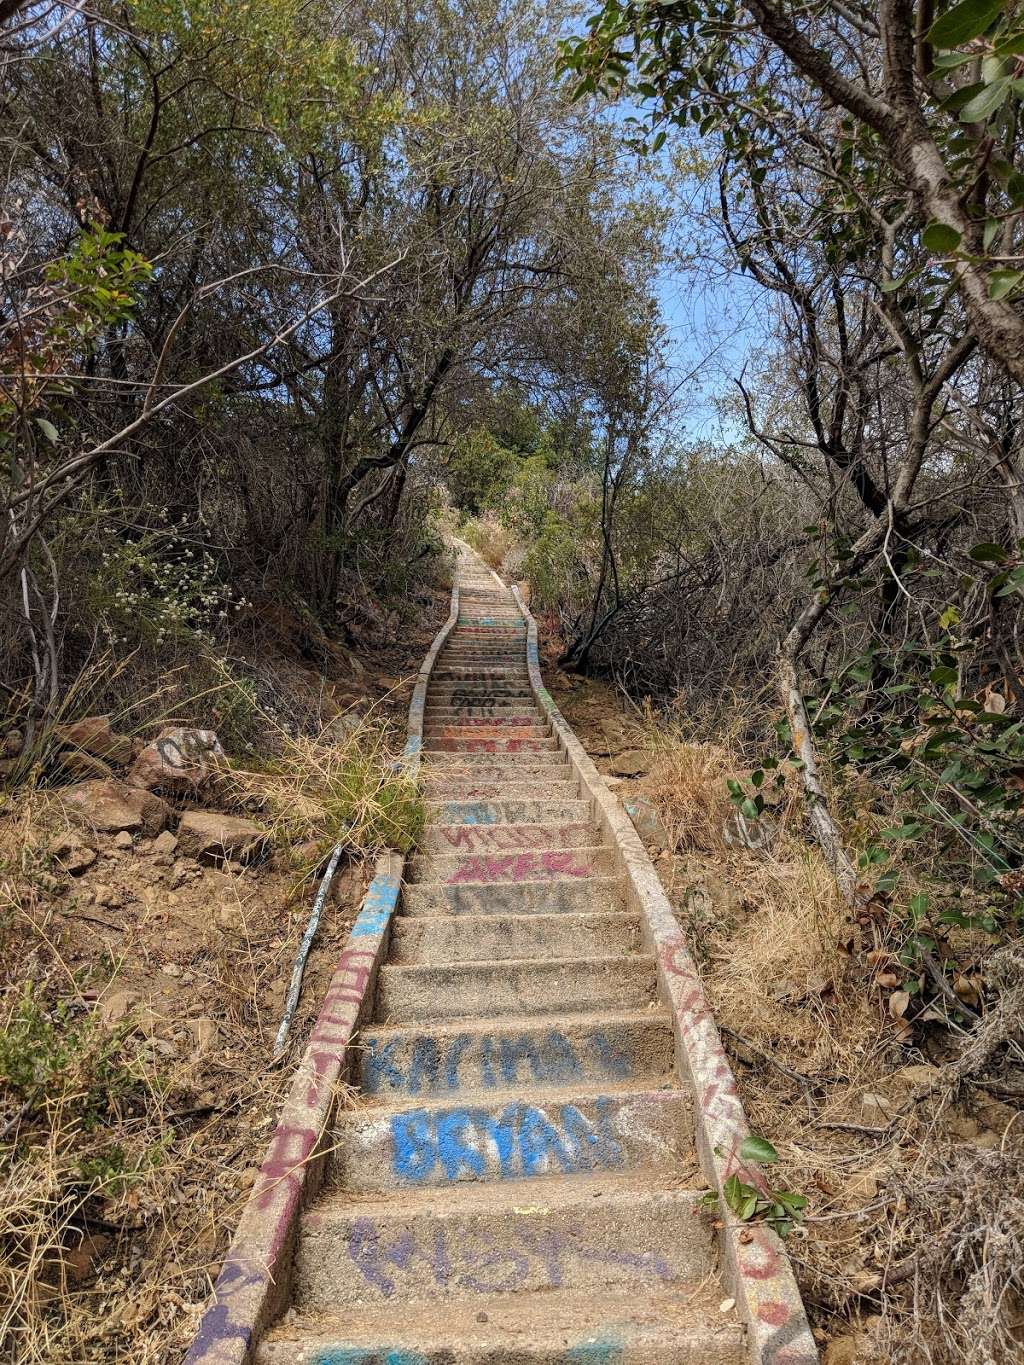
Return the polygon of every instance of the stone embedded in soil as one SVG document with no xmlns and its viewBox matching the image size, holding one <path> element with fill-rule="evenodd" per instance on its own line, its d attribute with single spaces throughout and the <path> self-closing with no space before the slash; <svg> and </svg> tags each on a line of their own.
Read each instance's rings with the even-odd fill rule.
<svg viewBox="0 0 1024 1365">
<path fill-rule="evenodd" d="M 870 1092 L 866 1092 L 861 1097 L 861 1111 L 866 1123 L 887 1126 L 898 1114 L 898 1106 L 885 1095 Z"/>
<path fill-rule="evenodd" d="M 126 765 L 132 761 L 133 749 L 131 737 L 114 733 L 109 716 L 91 716 L 57 728 L 55 732 L 60 743 L 116 765 Z"/>
<path fill-rule="evenodd" d="M 113 768 L 102 759 L 80 750 L 69 750 L 58 754 L 58 761 L 66 773 L 80 780 L 97 779 L 101 780 L 113 778 Z"/>
<path fill-rule="evenodd" d="M 65 871 L 72 875 L 79 875 L 94 864 L 97 858 L 97 851 L 75 835 L 69 834 L 62 837 L 50 846 L 50 853 Z"/>
<path fill-rule="evenodd" d="M 23 733 L 16 728 L 5 733 L 0 741 L 0 758 L 7 759 L 13 759 L 21 754 L 24 743 Z"/>
<path fill-rule="evenodd" d="M 267 840 L 266 831 L 251 821 L 234 816 L 208 812 L 189 812 L 182 818 L 178 832 L 178 850 L 180 854 L 202 861 L 221 861 L 226 859 L 245 863 L 256 856 L 265 848 Z"/>
<path fill-rule="evenodd" d="M 175 835 L 169 830 L 164 830 L 154 841 L 151 847 L 151 851 L 155 856 L 168 857 L 174 854 L 178 847 L 178 841 Z"/>
<path fill-rule="evenodd" d="M 62 793 L 62 799 L 69 814 L 78 821 L 100 832 L 115 833 L 125 830 L 157 834 L 164 829 L 170 817 L 170 808 L 161 799 L 150 792 L 130 787 L 113 779 L 84 781 Z"/>
<path fill-rule="evenodd" d="M 220 1027 L 216 1020 L 208 1017 L 201 1017 L 187 1021 L 187 1026 L 191 1033 L 194 1041 L 194 1055 L 201 1058 L 217 1047 L 220 1041 Z"/>
<path fill-rule="evenodd" d="M 140 998 L 139 993 L 125 989 L 115 991 L 103 997 L 99 1005 L 100 1016 L 105 1024 L 112 1026 L 119 1023 L 131 1013 L 138 1004 Z"/>
<path fill-rule="evenodd" d="M 129 831 L 123 830 L 116 835 L 114 841 L 115 847 L 125 850 L 130 849 L 134 846 L 132 836 Z"/>
<path fill-rule="evenodd" d="M 651 802 L 639 797 L 625 800 L 624 805 L 638 833 L 645 844 L 658 850 L 668 850 L 671 842 L 668 832 L 658 811 Z"/>
<path fill-rule="evenodd" d="M 162 731 L 157 739 L 143 748 L 130 769 L 128 780 L 132 786 L 154 791 L 164 791 L 176 794 L 189 794 L 198 790 L 224 762 L 226 756 L 215 731 L 181 727 L 170 727 Z"/>
<path fill-rule="evenodd" d="M 822 1358 L 822 1365 L 857 1365 L 864 1345 L 864 1337 L 860 1334 L 856 1335 L 837 1337 L 827 1346 Z"/>
<path fill-rule="evenodd" d="M 727 817 L 723 826 L 723 838 L 727 847 L 743 848 L 756 852 L 764 852 L 770 849 L 776 838 L 778 832 L 776 823 L 764 815 L 757 818 L 749 818 L 737 809 Z"/>
<path fill-rule="evenodd" d="M 635 777 L 645 774 L 649 769 L 649 758 L 643 751 L 632 749 L 623 752 L 614 757 L 609 764 L 610 771 L 613 775 L 625 777 Z"/>
</svg>

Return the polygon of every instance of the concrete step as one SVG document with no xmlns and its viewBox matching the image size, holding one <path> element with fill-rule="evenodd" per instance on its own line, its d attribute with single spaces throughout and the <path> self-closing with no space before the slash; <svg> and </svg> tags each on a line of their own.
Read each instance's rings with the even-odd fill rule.
<svg viewBox="0 0 1024 1365">
<path fill-rule="evenodd" d="M 332 1180 L 338 1188 L 352 1193 L 395 1192 L 411 1187 L 449 1186 L 468 1182 L 487 1183 L 527 1177 L 532 1181 L 549 1180 L 562 1175 L 630 1171 L 665 1172 L 692 1158 L 692 1112 L 689 1098 L 681 1089 L 627 1090 L 611 1086 L 596 1092 L 583 1087 L 536 1089 L 527 1100 L 509 1091 L 469 1097 L 456 1105 L 434 1102 L 415 1107 L 386 1108 L 380 1105 L 343 1111 L 336 1117 Z"/>
<path fill-rule="evenodd" d="M 674 1075 L 674 1044 L 669 1013 L 660 1007 L 641 1010 L 527 1018 L 489 1017 L 455 1022 L 398 1026 L 368 1025 L 360 1036 L 357 1077 L 365 1094 L 396 1098 L 423 1095 L 449 1098 L 461 1092 L 539 1085 L 581 1084 L 599 1086 L 622 1080 L 642 1081 L 657 1089 Z"/>
<path fill-rule="evenodd" d="M 508 666 L 482 667 L 475 663 L 448 665 L 438 664 L 431 676 L 436 683 L 470 681 L 477 683 L 489 681 L 516 682 L 528 681 L 528 673 L 525 660 Z"/>
<path fill-rule="evenodd" d="M 451 797 L 473 800 L 491 801 L 506 798 L 511 801 L 532 799 L 543 795 L 554 800 L 572 801 L 579 797 L 578 780 L 560 780 L 541 774 L 534 774 L 521 781 L 516 777 L 478 779 L 464 775 L 451 778 L 437 774 L 424 777 L 422 785 L 425 795 L 432 800 Z"/>
<path fill-rule="evenodd" d="M 537 723 L 541 714 L 536 708 L 519 705 L 512 705 L 505 707 L 497 706 L 475 707 L 443 707 L 429 706 L 425 709 L 424 722 L 427 727 L 434 724 L 488 727 L 498 722 L 528 725 Z"/>
<path fill-rule="evenodd" d="M 591 815 L 591 804 L 585 800 L 559 801 L 544 798 L 532 800 L 504 801 L 489 802 L 477 800 L 455 800 L 427 803 L 427 818 L 429 822 L 441 824 L 462 824 L 487 826 L 506 823 L 543 823 L 576 824 L 587 822 Z"/>
<path fill-rule="evenodd" d="M 399 915 L 394 919 L 389 961 L 398 964 L 422 963 L 439 964 L 508 959 L 567 958 L 577 953 L 589 957 L 640 952 L 641 940 L 640 921 L 637 915 L 613 912 L 570 915 L 478 916 L 459 916 L 416 918 Z"/>
<path fill-rule="evenodd" d="M 488 727 L 498 722 L 512 722 L 518 724 L 536 724 L 540 715 L 538 711 L 524 703 L 506 708 L 488 706 L 484 707 L 464 707 L 454 708 L 428 707 L 424 716 L 425 727 L 439 724 Z"/>
<path fill-rule="evenodd" d="M 296 1298 L 299 1311 L 329 1313 L 340 1305 L 370 1305 L 398 1298 L 405 1302 L 474 1300 L 483 1292 L 502 1296 L 540 1291 L 696 1291 L 700 1281 L 714 1271 L 712 1235 L 701 1209 L 699 1189 L 671 1187 L 643 1177 L 569 1177 L 550 1181 L 540 1204 L 530 1184 L 517 1180 L 485 1191 L 471 1185 L 403 1193 L 402 1199 L 362 1200 L 330 1193 L 303 1221 L 296 1267 Z"/>
<path fill-rule="evenodd" d="M 439 655 L 439 660 L 446 661 L 463 659 L 474 663 L 495 663 L 502 661 L 520 662 L 525 656 L 525 649 L 523 637 L 515 639 L 507 639 L 499 641 L 493 638 L 476 640 L 450 639 Z"/>
<path fill-rule="evenodd" d="M 471 883 L 492 883 L 576 879 L 611 875 L 619 869 L 613 847 L 593 847 L 555 848 L 507 853 L 417 854 L 407 861 L 407 875 L 411 881 L 437 881 L 448 884 Z"/>
<path fill-rule="evenodd" d="M 418 846 L 421 853 L 441 853 L 503 851 L 594 846 L 599 843 L 600 836 L 595 826 L 589 820 L 576 824 L 439 824 L 429 824 L 421 835 Z"/>
<path fill-rule="evenodd" d="M 506 653 L 463 651 L 452 653 L 445 652 L 439 657 L 437 668 L 454 667 L 486 670 L 519 668 L 525 665 L 526 661 L 525 651 L 517 650 Z"/>
<path fill-rule="evenodd" d="M 555 752 L 559 747 L 558 740 L 547 731 L 541 734 L 518 738 L 443 738 L 428 736 L 424 745 L 424 753 L 501 753 L 506 754 Z"/>
<path fill-rule="evenodd" d="M 505 757 L 497 758 L 491 753 L 458 753 L 448 751 L 435 753 L 428 759 L 424 757 L 424 775 L 429 776 L 442 776 L 448 781 L 453 775 L 469 780 L 479 780 L 482 774 L 487 780 L 523 781 L 537 778 L 579 781 L 563 755 L 554 751 L 544 751 L 518 756 L 512 763 Z"/>
<path fill-rule="evenodd" d="M 457 719 L 449 723 L 427 720 L 424 726 L 424 744 L 436 748 L 435 741 L 445 741 L 451 739 L 470 740 L 474 742 L 485 739 L 496 739 L 501 741 L 531 739 L 546 739 L 552 737 L 550 729 L 538 719 L 502 720 L 493 718 L 486 723 L 467 723 Z"/>
<path fill-rule="evenodd" d="M 555 1013 L 641 1009 L 658 1001 L 654 957 L 619 954 L 612 956 L 522 959 L 508 959 L 437 965 L 383 965 L 378 974 L 374 1019 L 392 1024 L 510 1015 L 527 1017 Z"/>
<path fill-rule="evenodd" d="M 391 1305 L 341 1313 L 336 1319 L 292 1314 L 266 1336 L 256 1354 L 256 1365 L 744 1365 L 744 1332 L 733 1316 L 719 1313 L 721 1293 L 705 1288 L 688 1297 L 670 1293 L 614 1295 L 557 1290 L 504 1296 L 480 1295 L 465 1303 L 447 1305 L 437 1314 L 402 1315 Z"/>
<path fill-rule="evenodd" d="M 618 875 L 575 880 L 510 883 L 465 883 L 461 884 L 425 883 L 403 886 L 400 907 L 401 914 L 406 916 L 465 915 L 573 914 L 583 912 L 601 912 L 622 908 L 625 882 Z"/>
<path fill-rule="evenodd" d="M 488 702 L 505 703 L 511 699 L 529 699 L 535 704 L 534 694 L 528 680 L 507 682 L 496 680 L 486 683 L 469 680 L 454 680 L 444 681 L 432 678 L 428 691 L 428 704 L 482 704 Z"/>
</svg>

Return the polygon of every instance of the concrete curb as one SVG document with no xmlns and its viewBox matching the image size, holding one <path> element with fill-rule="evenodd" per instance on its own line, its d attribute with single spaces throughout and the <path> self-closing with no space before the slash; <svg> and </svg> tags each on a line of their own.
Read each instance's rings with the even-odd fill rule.
<svg viewBox="0 0 1024 1365">
<path fill-rule="evenodd" d="M 748 1330 L 748 1354 L 752 1365 L 815 1365 L 819 1357 L 784 1243 L 764 1224 L 739 1222 L 729 1211 L 723 1197 L 723 1185 L 733 1175 L 762 1189 L 767 1186 L 761 1170 L 740 1160 L 739 1149 L 750 1131 L 731 1069 L 693 960 L 651 860 L 620 802 L 613 796 L 543 684 L 539 663 L 537 626 L 517 587 L 510 589 L 527 624 L 528 669 L 532 690 L 618 855 L 627 882 L 629 906 L 639 912 L 647 944 L 656 957 L 660 992 L 673 1015 L 677 1069 L 694 1094 L 697 1147 L 705 1177 L 720 1196 L 721 1222 L 720 1247 L 724 1276 Z"/>
<path fill-rule="evenodd" d="M 241 1215 L 211 1297 L 183 1365 L 251 1365 L 260 1336 L 289 1303 L 295 1244 L 301 1213 L 319 1191 L 330 1149 L 329 1135 L 339 1083 L 348 1079 L 349 1045 L 373 996 L 377 971 L 387 952 L 392 917 L 400 892 L 405 858 L 390 851 L 377 860 L 375 874 L 336 966 L 316 1022 L 294 1076 L 256 1180 Z M 409 709 L 408 736 L 401 763 L 412 778 L 418 775 L 427 685 L 438 654 L 459 617 L 458 585 L 452 589 L 450 615 L 434 640 L 420 670 Z"/>
</svg>

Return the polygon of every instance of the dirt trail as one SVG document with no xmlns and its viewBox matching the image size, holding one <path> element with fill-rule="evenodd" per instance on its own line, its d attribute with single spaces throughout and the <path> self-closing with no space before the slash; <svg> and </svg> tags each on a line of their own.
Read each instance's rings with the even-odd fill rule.
<svg viewBox="0 0 1024 1365">
<path fill-rule="evenodd" d="M 431 677 L 424 732 L 424 785 L 431 815 L 419 854 L 410 861 L 387 960 L 379 974 L 373 1022 L 362 1033 L 355 1102 L 338 1115 L 330 1179 L 299 1230 L 292 1308 L 258 1348 L 260 1365 L 370 1361 L 689 1362 L 705 1365 L 746 1360 L 744 1334 L 718 1277 L 713 1234 L 699 1207 L 703 1185 L 693 1148 L 692 1095 L 677 1081 L 671 1016 L 658 996 L 655 961 L 642 950 L 640 917 L 625 907 L 624 882 L 578 782 L 533 699 L 526 662 L 526 626 L 511 596 L 473 555 L 460 564 L 460 616 Z"/>
</svg>

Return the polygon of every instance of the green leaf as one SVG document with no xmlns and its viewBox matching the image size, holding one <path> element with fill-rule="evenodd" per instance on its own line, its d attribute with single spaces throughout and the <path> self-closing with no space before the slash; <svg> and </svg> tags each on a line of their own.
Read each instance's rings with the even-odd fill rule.
<svg viewBox="0 0 1024 1365">
<path fill-rule="evenodd" d="M 910 271 L 898 277 L 883 281 L 880 286 L 881 292 L 886 293 L 890 293 L 894 292 L 903 286 L 911 277 L 914 272 Z"/>
<path fill-rule="evenodd" d="M 999 220 L 990 218 L 986 222 L 983 234 L 983 249 L 987 251 L 991 245 L 1000 228 L 1000 224 Z"/>
<path fill-rule="evenodd" d="M 956 669 L 945 665 L 939 665 L 931 670 L 928 676 L 930 681 L 939 686 L 944 687 L 957 684 L 959 674 Z"/>
<path fill-rule="evenodd" d="M 974 60 L 971 53 L 947 52 L 936 55 L 933 64 L 937 70 L 946 70 L 955 68 Z"/>
<path fill-rule="evenodd" d="M 991 272 L 988 278 L 988 294 L 991 299 L 996 300 L 1003 298 L 1021 283 L 1024 278 L 1024 271 L 1019 271 L 1000 269 Z"/>
<path fill-rule="evenodd" d="M 772 1164 L 778 1161 L 778 1153 L 771 1143 L 761 1136 L 751 1133 L 744 1140 L 739 1149 L 739 1157 L 745 1161 L 754 1161 L 764 1164 Z"/>
<path fill-rule="evenodd" d="M 969 557 L 978 562 L 987 562 L 1002 563 L 1006 561 L 1008 557 L 1006 551 L 996 543 L 984 542 L 976 545 L 969 550 Z"/>
<path fill-rule="evenodd" d="M 938 48 L 947 49 L 954 48 L 984 33 L 1003 9 L 1003 0 L 963 0 L 934 22 L 928 32 L 927 38 L 929 43 Z"/>
<path fill-rule="evenodd" d="M 788 1191 L 774 1191 L 774 1199 L 792 1214 L 799 1214 L 806 1206 L 808 1201 L 806 1196 L 796 1192 Z"/>
<path fill-rule="evenodd" d="M 753 820 L 758 818 L 760 811 L 755 801 L 747 797 L 740 805 L 740 812 L 745 818 Z"/>
<path fill-rule="evenodd" d="M 960 245 L 962 234 L 956 229 L 945 224 L 934 221 L 927 225 L 922 234 L 922 242 L 927 249 L 935 253 L 944 254 L 956 250 Z"/>
<path fill-rule="evenodd" d="M 36 418 L 35 421 L 45 437 L 54 445 L 59 441 L 59 434 L 56 427 L 48 419 L 42 418 Z"/>
<path fill-rule="evenodd" d="M 1010 78 L 1005 76 L 994 81 L 965 104 L 960 112 L 960 121 L 967 123 L 980 122 L 987 118 L 1003 104 L 1010 93 Z"/>
</svg>

